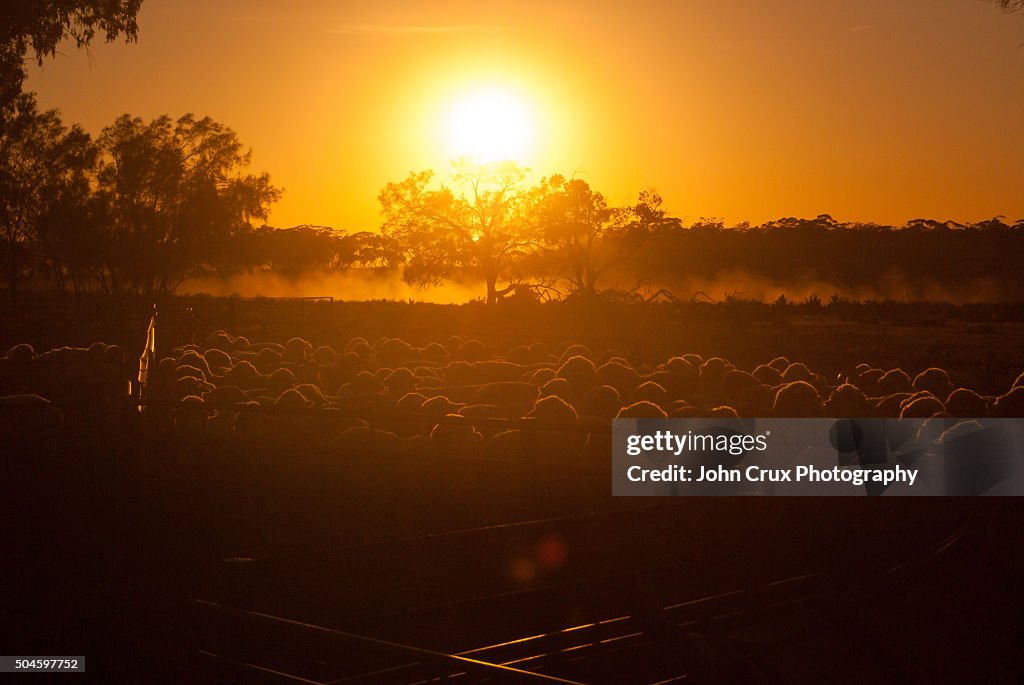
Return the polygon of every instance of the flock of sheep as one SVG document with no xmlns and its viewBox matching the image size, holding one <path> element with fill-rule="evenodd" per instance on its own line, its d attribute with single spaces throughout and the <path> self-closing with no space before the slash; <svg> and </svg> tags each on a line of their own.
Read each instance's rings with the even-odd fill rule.
<svg viewBox="0 0 1024 685">
<path fill-rule="evenodd" d="M 217 330 L 203 344 L 178 347 L 152 367 L 145 393 L 147 428 L 190 438 L 218 438 L 264 444 L 294 444 L 401 455 L 440 452 L 502 458 L 521 451 L 525 429 L 536 448 L 569 456 L 585 448 L 588 433 L 606 431 L 614 417 L 1024 417 L 1024 373 L 1002 396 L 986 396 L 953 383 L 945 370 L 931 367 L 913 376 L 900 369 L 881 369 L 864 364 L 832 380 L 782 356 L 745 371 L 718 357 L 682 354 L 657 365 L 635 365 L 614 350 L 596 354 L 578 343 L 558 352 L 541 342 L 496 353 L 479 341 L 454 338 L 417 348 L 398 338 L 352 338 L 339 350 L 293 337 L 284 344 L 258 343 Z M 28 345 L 15 345 L 0 362 L 0 406 L 79 402 L 107 402 L 130 394 L 123 376 L 113 371 L 126 365 L 123 349 L 98 343 L 88 348 L 63 348 L 38 354 Z M 25 422 L 7 420 L 0 430 L 26 430 Z"/>
</svg>

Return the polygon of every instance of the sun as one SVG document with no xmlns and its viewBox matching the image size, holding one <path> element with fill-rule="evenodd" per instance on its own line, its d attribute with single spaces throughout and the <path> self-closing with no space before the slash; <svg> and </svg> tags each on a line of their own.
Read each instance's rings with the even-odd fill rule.
<svg viewBox="0 0 1024 685">
<path fill-rule="evenodd" d="M 525 163 L 535 136 L 535 126 L 533 114 L 524 100 L 509 90 L 498 87 L 485 87 L 466 92 L 452 102 L 445 118 L 445 134 L 448 151 L 453 158 L 467 157 L 480 162 L 512 161 Z"/>
</svg>

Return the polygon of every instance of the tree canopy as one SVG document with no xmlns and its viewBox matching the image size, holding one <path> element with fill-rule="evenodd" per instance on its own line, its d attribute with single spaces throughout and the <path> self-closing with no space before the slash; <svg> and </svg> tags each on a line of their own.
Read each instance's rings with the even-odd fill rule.
<svg viewBox="0 0 1024 685">
<path fill-rule="evenodd" d="M 59 45 L 66 39 L 73 40 L 77 48 L 87 48 L 98 34 L 108 42 L 123 36 L 129 42 L 136 41 L 138 33 L 137 16 L 143 0 L 34 0 L 30 1 L 8 0 L 0 4 L 0 114 L 14 103 L 26 79 L 25 62 L 31 55 L 40 65 L 45 57 L 54 55 Z"/>
<path fill-rule="evenodd" d="M 97 171 L 98 194 L 107 209 L 109 290 L 119 293 L 129 282 L 150 295 L 169 292 L 224 245 L 233 234 L 250 227 L 253 220 L 266 220 L 270 206 L 281 194 L 270 182 L 269 174 L 246 174 L 243 170 L 250 164 L 251 152 L 243 148 L 234 131 L 208 117 L 198 119 L 188 114 L 175 121 L 165 115 L 148 122 L 124 115 L 104 130 L 98 140 L 103 154 Z"/>
<path fill-rule="evenodd" d="M 431 190 L 432 171 L 412 173 L 404 181 L 386 184 L 379 197 L 384 215 L 382 234 L 394 242 L 407 259 L 403 273 L 407 282 L 423 285 L 440 282 L 458 275 L 482 277 L 486 285 L 486 301 L 492 304 L 517 286 L 510 269 L 534 242 L 524 212 L 526 193 L 523 183 L 525 171 L 513 163 L 507 162 L 477 166 L 464 160 L 455 163 L 454 188 L 443 185 Z M 509 283 L 503 289 L 497 286 L 503 280 Z"/>
</svg>

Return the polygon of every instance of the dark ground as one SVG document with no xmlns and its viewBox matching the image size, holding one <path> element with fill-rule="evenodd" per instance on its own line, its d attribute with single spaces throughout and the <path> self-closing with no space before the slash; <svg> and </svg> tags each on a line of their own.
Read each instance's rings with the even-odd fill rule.
<svg viewBox="0 0 1024 685">
<path fill-rule="evenodd" d="M 99 682 L 289 682 L 284 678 L 197 655 L 202 651 L 248 659 L 318 681 L 396 661 L 358 644 L 319 643 L 300 633 L 241 622 L 193 604 L 198 598 L 450 653 L 627 615 L 620 649 L 605 645 L 580 648 L 586 659 L 548 658 L 545 672 L 590 683 L 652 683 L 686 672 L 690 682 L 1018 682 L 1023 671 L 1018 633 L 1024 602 L 1021 580 L 1024 507 L 1015 499 L 700 499 L 628 503 L 608 497 L 605 488 L 530 487 L 518 469 L 453 461 L 408 465 L 380 459 L 339 462 L 328 475 L 308 455 L 148 438 L 127 426 L 122 433 L 71 435 L 51 444 L 9 442 L 1 446 L 5 530 L 2 579 L 5 592 L 0 648 L 6 654 L 86 654 L 90 679 Z M 522 342 L 585 343 L 596 352 L 618 349 L 640 364 L 687 352 L 721 355 L 746 368 L 783 354 L 825 374 L 840 373 L 862 361 L 914 371 L 941 365 L 958 381 L 992 394 L 1004 391 L 1023 366 L 1024 322 L 997 313 L 879 308 L 852 316 L 723 308 L 578 308 L 558 306 L 499 309 L 382 303 L 234 302 L 222 300 L 165 306 L 163 347 L 222 327 L 255 340 L 284 340 L 293 335 L 340 347 L 350 337 L 399 336 L 416 345 L 454 335 L 479 338 L 498 353 Z M 80 309 L 55 318 L 42 310 L 3 319 L 0 347 L 27 340 L 41 349 L 102 339 L 139 351 L 147 308 L 141 304 L 112 314 Z M 553 538 L 567 550 L 566 561 L 526 580 L 516 575 L 517 562 Z M 398 682 L 381 675 L 358 682 Z"/>
</svg>

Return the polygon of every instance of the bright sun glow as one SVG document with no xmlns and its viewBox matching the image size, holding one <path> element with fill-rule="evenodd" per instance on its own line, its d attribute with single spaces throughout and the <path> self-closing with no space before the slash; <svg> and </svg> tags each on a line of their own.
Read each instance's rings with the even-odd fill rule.
<svg viewBox="0 0 1024 685">
<path fill-rule="evenodd" d="M 534 138 L 534 123 L 532 114 L 522 99 L 507 91 L 499 88 L 487 88 L 473 91 L 458 98 L 450 107 L 445 122 L 448 148 L 453 157 L 469 157 L 482 162 L 506 161 L 525 162 Z"/>
</svg>

